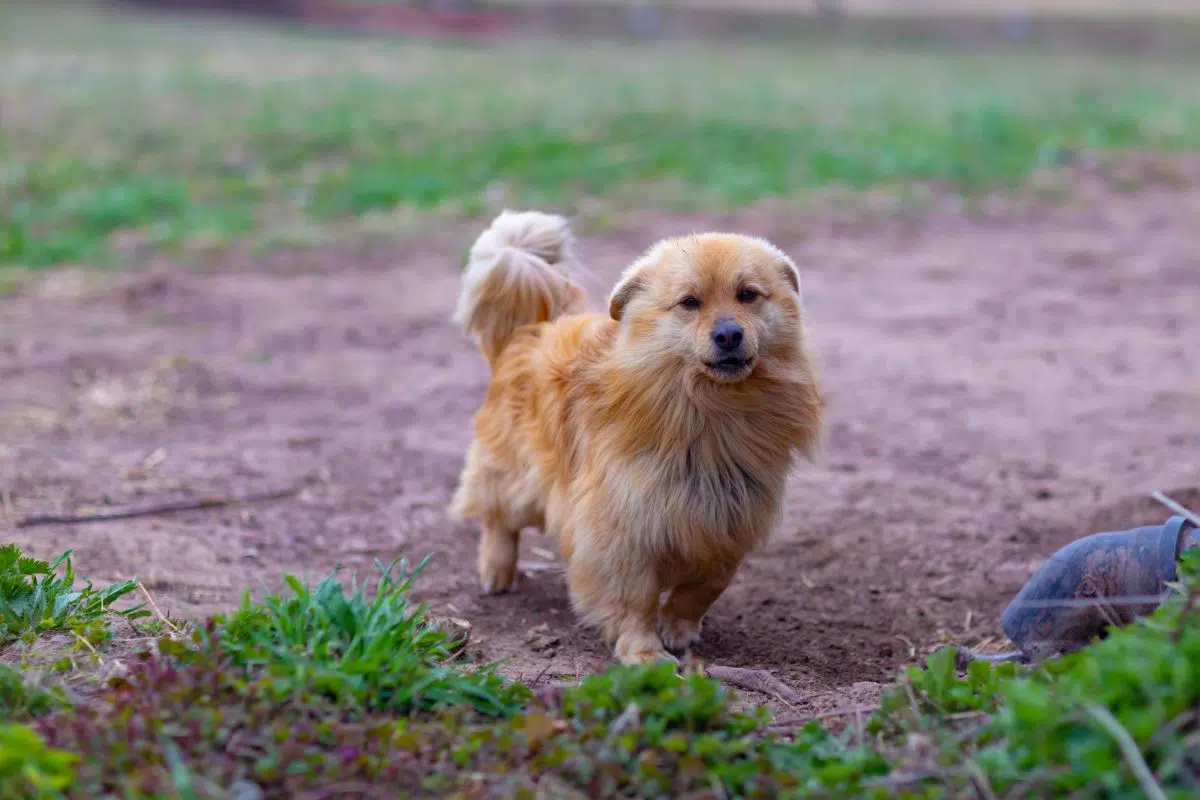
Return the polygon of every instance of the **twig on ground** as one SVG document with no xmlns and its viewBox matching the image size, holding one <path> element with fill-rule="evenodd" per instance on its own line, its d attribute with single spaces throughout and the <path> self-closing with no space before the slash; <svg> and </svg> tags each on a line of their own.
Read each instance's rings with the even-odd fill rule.
<svg viewBox="0 0 1200 800">
<path fill-rule="evenodd" d="M 1183 516 L 1200 528 L 1200 515 L 1190 510 L 1164 494 L 1160 491 L 1153 491 L 1150 496 L 1157 501 L 1165 506 L 1176 514 Z"/>
<path fill-rule="evenodd" d="M 977 794 L 985 800 L 996 800 L 997 796 L 993 791 L 986 775 L 980 766 L 972 760 L 968 765 L 967 769 Z"/>
<path fill-rule="evenodd" d="M 703 668 L 707 676 L 738 688 L 772 696 L 792 707 L 803 702 L 806 698 L 766 671 L 713 665 L 707 665 Z"/>
<path fill-rule="evenodd" d="M 538 674 L 534 678 L 531 682 L 527 684 L 531 689 L 536 688 L 541 681 L 545 676 L 552 666 L 553 662 L 548 662 Z"/>
<path fill-rule="evenodd" d="M 154 515 L 267 501 L 295 495 L 304 489 L 307 483 L 302 483 L 287 488 L 232 497 L 211 497 L 126 507 L 87 514 L 73 515 L 59 515 L 55 514 L 26 516 L 15 521 L 16 527 L 21 528 L 57 524 L 76 524 Z"/>
<path fill-rule="evenodd" d="M 1123 757 L 1133 773 L 1145 795 L 1152 800 L 1167 800 L 1167 796 L 1149 768 L 1132 736 L 1106 708 L 1095 704 L 1086 704 L 1084 707 L 1087 713 L 1113 737 Z"/>
<path fill-rule="evenodd" d="M 875 713 L 880 706 L 869 706 L 857 705 L 852 707 L 811 714 L 786 717 L 770 723 L 766 728 L 771 731 L 779 731 L 792 730 L 801 727 L 811 721 L 816 720 L 828 719 L 852 715 L 856 717 L 856 724 L 861 724 L 860 715 Z"/>
<path fill-rule="evenodd" d="M 864 733 L 862 727 L 864 714 L 873 714 L 881 708 L 877 705 L 853 705 L 846 709 L 835 709 L 831 711 L 822 711 L 818 714 L 806 714 L 790 717 L 785 717 L 768 724 L 767 729 L 777 733 L 783 730 L 796 730 L 815 720 L 833 720 L 833 718 L 853 716 L 860 739 Z"/>
<path fill-rule="evenodd" d="M 532 573 L 537 572 L 543 572 L 564 571 L 565 567 L 560 563 L 533 562 L 527 561 L 523 561 L 518 563 L 518 570 L 522 572 Z"/>
<path fill-rule="evenodd" d="M 880 708 L 877 706 L 857 706 L 850 709 L 839 710 L 823 712 L 815 717 L 818 719 L 834 718 L 851 714 L 858 716 L 865 713 L 874 713 Z"/>
<path fill-rule="evenodd" d="M 960 647 L 956 653 L 956 668 L 960 671 L 965 671 L 971 661 L 982 661 L 990 663 L 1000 663 L 1011 662 L 1024 663 L 1028 661 L 1028 657 L 1020 651 L 1010 651 L 995 653 L 978 653 L 968 648 Z"/>
<path fill-rule="evenodd" d="M 94 655 L 100 659 L 100 655 L 94 646 L 84 637 L 76 631 L 72 631 L 73 635 L 77 641 L 83 645 Z"/>
<path fill-rule="evenodd" d="M 161 610 L 151 594 L 142 582 L 138 581 L 138 587 L 147 599 L 150 606 L 160 619 L 174 634 L 178 635 L 181 633 L 181 629 L 173 623 L 170 620 Z"/>
</svg>

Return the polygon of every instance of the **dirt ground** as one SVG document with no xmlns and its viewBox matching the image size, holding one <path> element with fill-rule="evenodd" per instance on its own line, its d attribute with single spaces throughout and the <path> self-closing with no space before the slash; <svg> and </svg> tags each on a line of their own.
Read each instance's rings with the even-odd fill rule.
<svg viewBox="0 0 1200 800">
<path fill-rule="evenodd" d="M 947 640 L 971 644 L 998 640 L 1000 611 L 1034 569 L 1059 545 L 1093 530 L 1161 522 L 1168 513 L 1144 496 L 1156 487 L 1194 504 L 1200 479 L 1200 190 L 1148 190 L 1092 197 L 1076 206 L 973 221 L 950 213 L 849 223 L 759 211 L 724 217 L 642 217 L 581 243 L 599 300 L 619 269 L 658 236 L 721 226 L 767 235 L 798 258 L 829 405 L 826 456 L 819 466 L 800 466 L 791 480 L 783 526 L 714 608 L 696 655 L 708 662 L 769 669 L 808 697 L 808 711 L 870 701 L 898 667 Z M 57 273 L 0 303 L 0 535 L 43 557 L 74 548 L 78 571 L 100 582 L 137 575 L 172 615 L 192 616 L 230 607 L 244 591 L 276 586 L 282 570 L 317 580 L 338 562 L 365 574 L 375 559 L 434 556 L 418 588 L 436 612 L 469 621 L 479 656 L 510 659 L 508 671 L 529 681 L 570 678 L 605 665 L 609 654 L 593 633 L 576 625 L 546 538 L 524 536 L 525 572 L 517 593 L 493 598 L 479 595 L 474 569 L 475 531 L 444 516 L 488 375 L 483 360 L 449 320 L 462 252 L 479 226 L 439 233 L 374 256 L 314 253 L 199 272 L 164 266 L 131 274 Z M 257 504 L 92 524 L 15 528 L 14 516 L 276 488 L 312 478 L 297 496 Z"/>
</svg>

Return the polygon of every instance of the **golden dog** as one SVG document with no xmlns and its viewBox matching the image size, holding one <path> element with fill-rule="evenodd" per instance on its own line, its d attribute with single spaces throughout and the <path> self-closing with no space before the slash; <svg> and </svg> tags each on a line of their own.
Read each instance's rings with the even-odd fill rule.
<svg viewBox="0 0 1200 800">
<path fill-rule="evenodd" d="M 450 512 L 482 525 L 477 567 L 488 593 L 507 591 L 515 580 L 520 530 L 535 526 L 554 537 L 565 562 L 572 604 L 579 615 L 600 628 L 622 663 L 633 664 L 684 654 L 698 637 L 704 615 L 729 584 L 745 556 L 768 536 L 780 516 L 786 478 L 795 452 L 812 459 L 821 442 L 821 402 L 806 340 L 798 271 L 792 260 L 765 240 L 734 234 L 708 233 L 661 241 L 626 269 L 610 296 L 608 314 L 585 313 L 585 293 L 572 279 L 573 237 L 566 219 L 538 212 L 503 212 L 473 244 L 455 319 L 476 339 L 493 372 Z"/>
</svg>

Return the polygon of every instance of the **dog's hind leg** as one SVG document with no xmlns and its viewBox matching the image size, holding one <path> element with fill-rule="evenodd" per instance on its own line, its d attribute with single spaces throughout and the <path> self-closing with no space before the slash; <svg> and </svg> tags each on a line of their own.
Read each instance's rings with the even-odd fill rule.
<svg viewBox="0 0 1200 800">
<path fill-rule="evenodd" d="M 484 591 L 489 594 L 499 594 L 511 589 L 515 581 L 518 559 L 518 550 L 520 531 L 495 524 L 488 524 L 483 527 L 478 550 L 478 565 L 481 582 Z"/>
</svg>

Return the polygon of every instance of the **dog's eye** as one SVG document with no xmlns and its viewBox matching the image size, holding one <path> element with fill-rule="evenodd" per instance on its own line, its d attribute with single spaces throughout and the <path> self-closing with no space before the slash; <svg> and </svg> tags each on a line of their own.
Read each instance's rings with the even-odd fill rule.
<svg viewBox="0 0 1200 800">
<path fill-rule="evenodd" d="M 745 304 L 753 302 L 759 297 L 759 292 L 749 288 L 744 288 L 737 293 L 737 301 Z"/>
<path fill-rule="evenodd" d="M 695 310 L 700 308 L 701 304 L 697 298 L 689 295 L 679 301 L 679 305 L 684 308 L 690 310 Z"/>
</svg>

